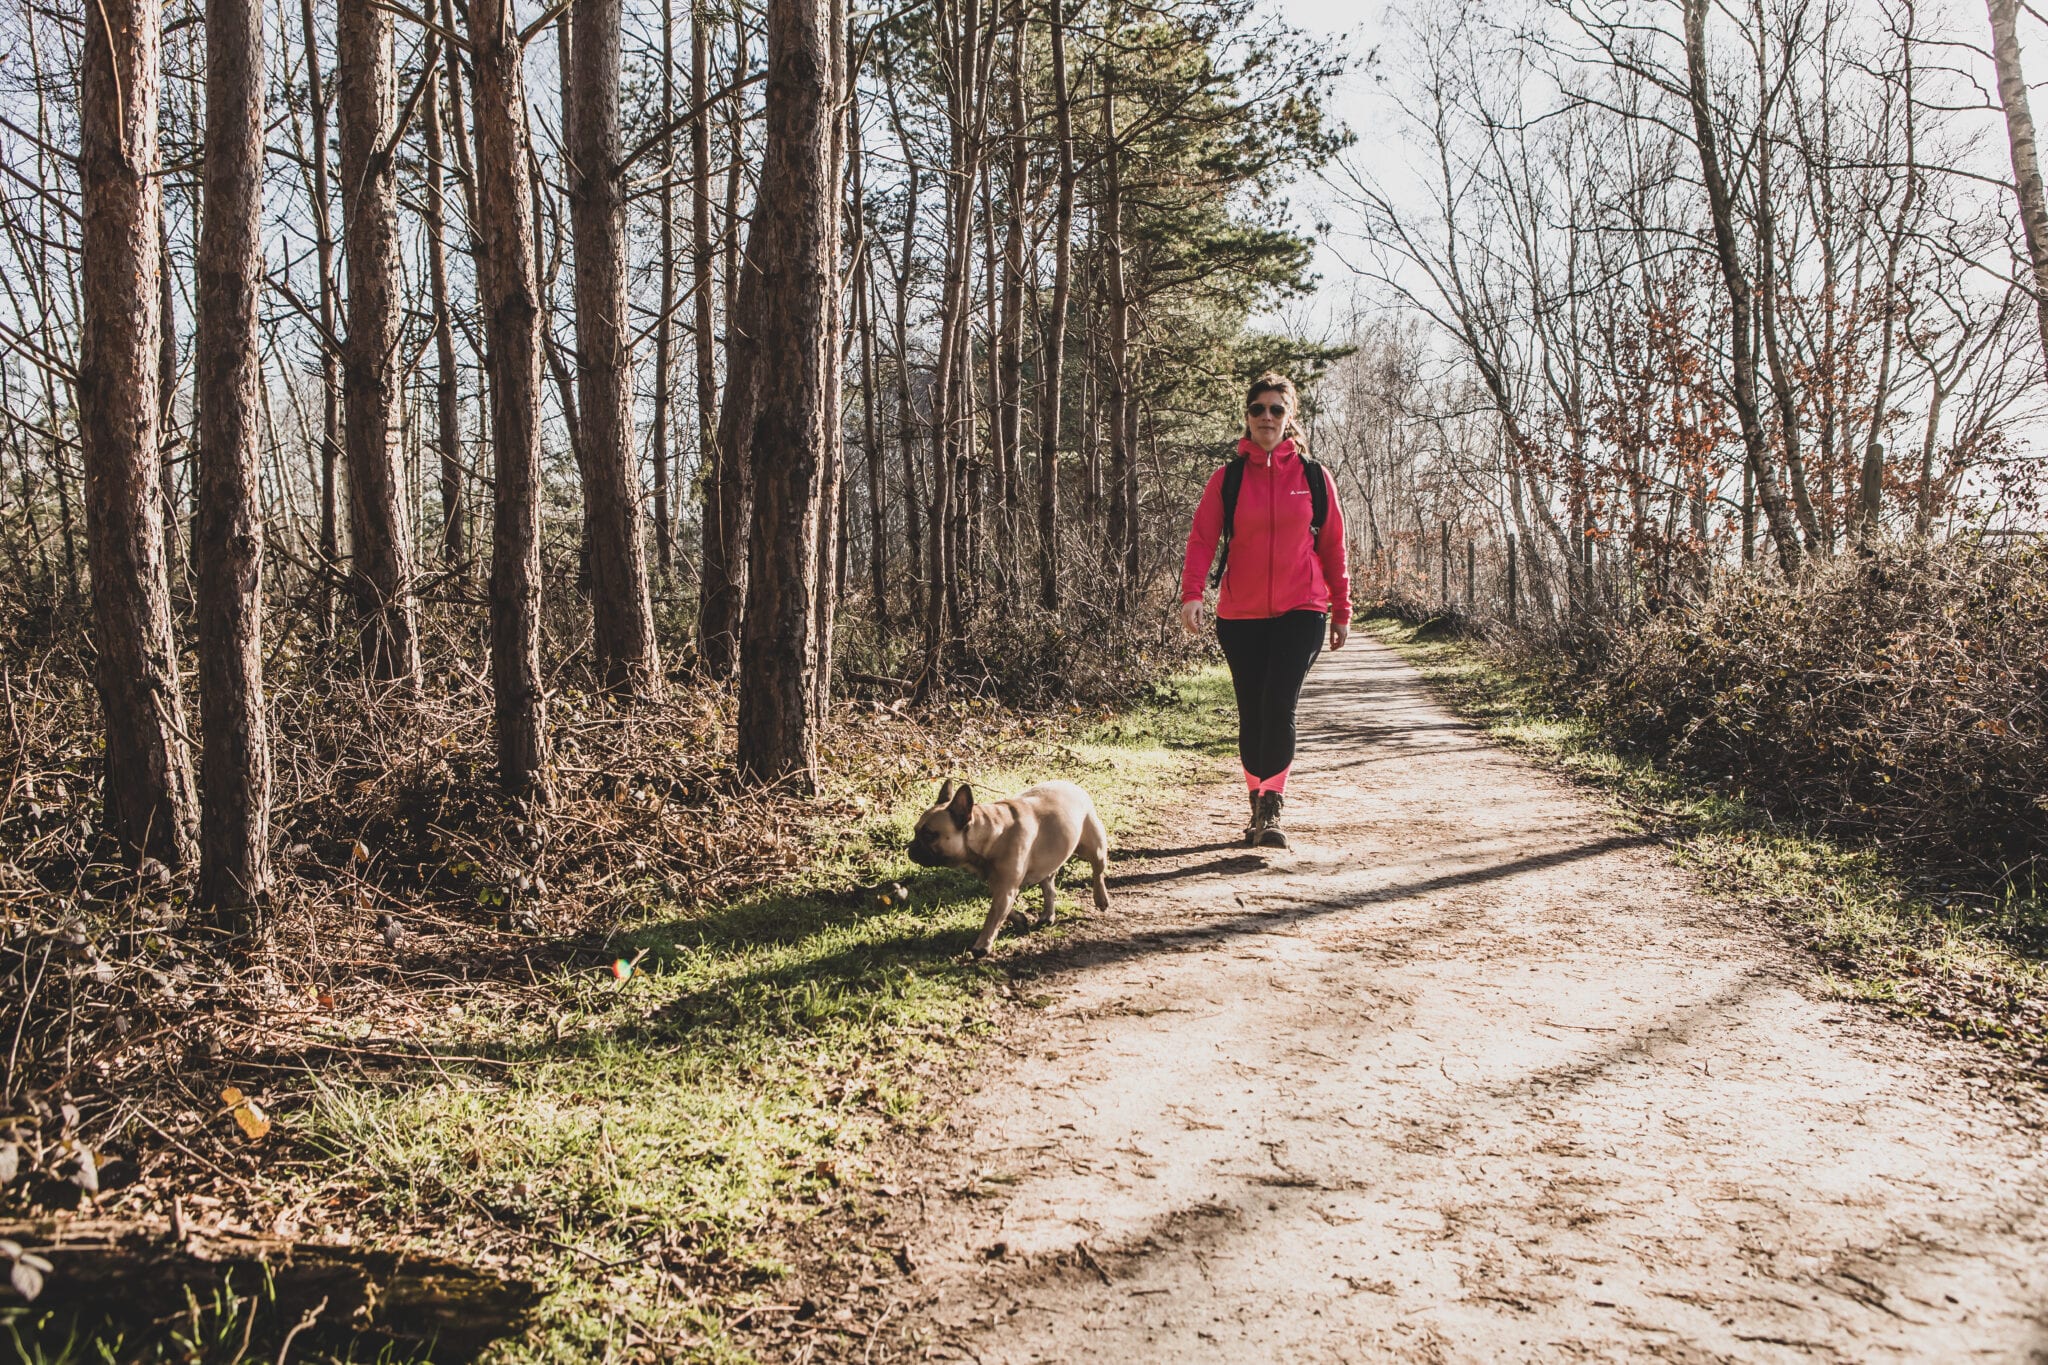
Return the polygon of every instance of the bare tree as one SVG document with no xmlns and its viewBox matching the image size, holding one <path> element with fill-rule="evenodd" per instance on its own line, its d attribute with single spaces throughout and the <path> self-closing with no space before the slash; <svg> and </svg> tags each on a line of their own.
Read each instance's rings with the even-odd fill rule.
<svg viewBox="0 0 2048 1365">
<path fill-rule="evenodd" d="M 270 777 L 261 644 L 264 527 L 258 482 L 261 363 L 257 319 L 262 263 L 265 61 L 262 0 L 207 0 L 204 214 L 197 261 L 197 399 L 199 426 L 194 552 L 198 576 L 197 611 L 200 706 L 202 730 L 199 899 L 207 907 L 236 912 L 255 905 L 266 892 Z"/>
<path fill-rule="evenodd" d="M 348 274 L 348 320 L 343 366 L 343 446 L 349 486 L 351 580 L 356 598 L 364 663 L 372 677 L 416 681 L 419 664 L 413 601 L 413 564 L 404 508 L 395 415 L 399 307 L 396 276 L 398 252 L 394 165 L 396 102 L 391 10 L 368 0 L 340 0 L 337 25 L 337 105 L 340 118 L 344 258 Z"/>
<path fill-rule="evenodd" d="M 1779 488 L 1757 401 L 1753 292 L 1736 237 L 1733 196 L 1722 163 L 1708 87 L 1708 56 L 1705 33 L 1708 0 L 1685 0 L 1685 34 L 1690 112 L 1712 221 L 1714 243 L 1730 306 L 1731 385 L 1747 459 L 1783 569 L 1789 574 L 1796 572 L 1802 557 L 1797 528 Z"/>
<path fill-rule="evenodd" d="M 436 442 L 439 458 L 439 487 L 442 515 L 442 556 L 446 565 L 453 569 L 465 564 L 468 555 L 467 500 L 461 459 L 459 401 L 452 312 L 446 254 L 446 147 L 442 117 L 441 81 L 434 72 L 434 57 L 429 53 L 423 109 L 423 133 L 427 152 L 425 217 L 433 331 L 436 353 Z"/>
<path fill-rule="evenodd" d="M 1131 320 L 1132 314 L 1122 207 L 1125 158 L 1117 124 L 1117 69 L 1112 60 L 1102 78 L 1101 118 L 1104 147 L 1104 198 L 1099 226 L 1105 259 L 1104 276 L 1109 317 L 1107 367 L 1110 438 L 1110 492 L 1106 562 L 1116 574 L 1118 603 L 1125 606 L 1134 587 L 1138 565 L 1137 508 L 1134 501 L 1136 452 L 1133 447 Z"/>
<path fill-rule="evenodd" d="M 335 342 L 340 330 L 334 256 L 336 247 L 329 176 L 329 110 L 333 89 L 322 80 L 315 0 L 301 0 L 300 12 L 311 134 L 306 160 L 307 189 L 311 198 L 316 255 L 322 385 L 322 419 L 319 466 L 319 542 L 323 575 L 332 573 L 340 558 L 337 470 L 341 457 L 341 353 Z M 331 612 L 331 595 L 323 583 L 323 611 Z"/>
<path fill-rule="evenodd" d="M 760 271 L 751 254 L 756 229 L 750 222 L 744 259 L 736 248 L 740 238 L 736 211 L 740 154 L 737 113 L 732 121 L 727 200 L 725 385 L 710 443 L 700 452 L 704 471 L 698 636 L 699 655 L 706 673 L 715 680 L 730 677 L 737 661 L 748 571 L 748 514 L 752 463 L 750 445 L 758 380 L 756 335 L 760 311 Z M 734 10 L 735 74 L 745 70 L 749 43 L 742 13 Z M 701 349 L 699 355 L 700 395 L 708 380 L 708 367 Z M 700 261 L 699 290 L 706 289 L 708 278 Z M 754 217 L 759 218 L 765 198 L 757 195 Z"/>
<path fill-rule="evenodd" d="M 1048 0 L 1059 187 L 1052 234 L 1055 258 L 1052 299 L 1044 355 L 1044 382 L 1040 423 L 1041 455 L 1038 514 L 1040 603 L 1046 610 L 1056 610 L 1060 602 L 1059 575 L 1058 458 L 1066 329 L 1071 290 L 1072 242 L 1076 174 L 1066 53 L 1066 26 L 1062 0 Z"/>
<path fill-rule="evenodd" d="M 2027 245 L 2044 354 L 2048 358 L 2048 197 L 2044 192 L 2035 127 L 2022 65 L 2016 23 L 2019 0 L 1987 0 L 1999 95 L 2006 122 L 2015 193 Z"/>
<path fill-rule="evenodd" d="M 660 297 L 655 327 L 655 362 L 652 434 L 657 571 L 665 578 L 672 572 L 674 555 L 672 522 L 671 439 L 673 393 L 673 336 L 678 284 L 675 233 L 675 158 L 673 121 L 667 121 L 662 132 L 662 173 L 658 204 L 658 261 Z M 661 0 L 661 70 L 662 110 L 664 118 L 674 105 L 674 0 Z M 695 122 L 703 122 L 701 110 Z"/>
<path fill-rule="evenodd" d="M 152 855 L 172 865 L 189 862 L 193 849 L 194 793 L 169 607 L 161 514 L 158 395 L 160 154 L 159 137 L 161 10 L 148 0 L 109 0 L 84 27 L 79 91 L 83 293 L 77 371 L 77 404 L 85 477 L 86 528 L 93 587 L 97 679 L 106 721 L 102 824 L 132 856 Z"/>
<path fill-rule="evenodd" d="M 986 113 L 982 11 L 979 0 L 957 0 L 939 7 L 939 55 L 944 76 L 950 156 L 946 198 L 946 228 L 937 360 L 931 392 L 936 415 L 933 445 L 928 598 L 925 617 L 923 685 L 931 686 L 941 677 L 949 625 L 956 632 L 962 620 L 960 596 L 967 489 L 964 482 L 967 404 L 972 385 L 968 352 L 975 194 Z"/>
<path fill-rule="evenodd" d="M 697 115 L 691 122 L 691 282 L 694 324 L 693 342 L 697 429 L 696 447 L 701 475 L 707 482 L 714 467 L 718 425 L 714 317 L 714 257 L 711 230 L 710 112 L 706 106 L 708 97 L 710 35 L 707 14 L 701 1 L 692 6 L 690 98 Z M 711 501 L 707 491 L 704 510 L 710 511 Z"/>
</svg>

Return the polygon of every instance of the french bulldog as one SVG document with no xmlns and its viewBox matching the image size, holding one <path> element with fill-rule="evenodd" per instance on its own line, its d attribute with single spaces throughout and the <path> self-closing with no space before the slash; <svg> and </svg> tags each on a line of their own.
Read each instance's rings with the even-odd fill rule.
<svg viewBox="0 0 2048 1365">
<path fill-rule="evenodd" d="M 1108 855 L 1108 835 L 1086 792 L 1070 782 L 1056 781 L 1035 786 L 1007 800 L 977 804 L 970 786 L 945 780 L 935 803 L 918 821 L 908 853 L 913 862 L 926 867 L 947 866 L 969 868 L 987 882 L 993 902 L 971 952 L 986 957 L 1021 888 L 1035 884 L 1042 891 L 1044 909 L 1039 925 L 1051 925 L 1055 921 L 1056 878 L 1067 861 L 1078 854 L 1093 867 L 1094 906 L 1105 910 L 1109 903 L 1105 878 Z"/>
</svg>

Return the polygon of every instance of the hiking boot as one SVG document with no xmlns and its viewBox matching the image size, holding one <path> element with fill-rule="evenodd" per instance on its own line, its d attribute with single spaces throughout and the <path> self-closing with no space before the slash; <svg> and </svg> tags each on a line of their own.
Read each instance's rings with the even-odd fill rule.
<svg viewBox="0 0 2048 1365">
<path fill-rule="evenodd" d="M 1283 794 L 1278 791 L 1267 791 L 1260 794 L 1259 807 L 1255 822 L 1259 829 L 1256 846 L 1283 849 L 1290 848 L 1289 840 L 1278 823 L 1284 802 Z"/>
<path fill-rule="evenodd" d="M 1265 831 L 1264 806 L 1261 792 L 1255 790 L 1248 792 L 1250 812 L 1250 821 L 1243 832 L 1245 845 L 1249 847 L 1257 847 Z"/>
</svg>

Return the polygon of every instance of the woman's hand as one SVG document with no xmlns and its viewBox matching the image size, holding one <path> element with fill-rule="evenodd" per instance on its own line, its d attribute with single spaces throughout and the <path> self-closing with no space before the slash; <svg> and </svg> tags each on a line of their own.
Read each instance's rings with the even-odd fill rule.
<svg viewBox="0 0 2048 1365">
<path fill-rule="evenodd" d="M 1184 630 L 1190 635 L 1200 635 L 1202 628 L 1202 615 L 1203 607 L 1200 601 L 1182 603 L 1180 617 Z"/>
<path fill-rule="evenodd" d="M 1348 641 L 1349 631 L 1348 623 L 1333 622 L 1330 627 L 1329 636 L 1329 648 L 1333 651 L 1342 649 Z"/>
</svg>

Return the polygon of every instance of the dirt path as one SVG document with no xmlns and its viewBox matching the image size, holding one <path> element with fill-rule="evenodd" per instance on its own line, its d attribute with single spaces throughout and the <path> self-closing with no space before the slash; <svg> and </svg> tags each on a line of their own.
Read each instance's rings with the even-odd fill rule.
<svg viewBox="0 0 2048 1365">
<path fill-rule="evenodd" d="M 1029 1002 L 926 1168 L 910 1172 L 884 1244 L 904 1243 L 913 1273 L 866 1292 L 889 1300 L 880 1330 L 854 1344 L 855 1358 L 1151 1361 L 1621 1359 L 2048 1360 L 2048 1192 L 2038 1104 L 2003 1098 L 1969 1053 L 1816 993 L 1808 964 L 1738 910 L 1701 898 L 1654 844 L 1621 832 L 1586 798 L 1444 713 L 1395 655 L 1365 640 L 1318 665 L 1303 703 L 1304 750 L 1290 797 L 1296 851 L 1267 858 L 1234 847 L 1241 797 L 1226 791 L 1195 807 L 1176 849 L 1125 873 L 1113 908 L 1068 949 L 1004 940 Z"/>
</svg>

